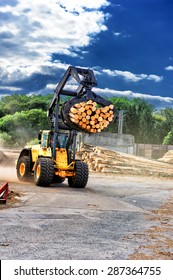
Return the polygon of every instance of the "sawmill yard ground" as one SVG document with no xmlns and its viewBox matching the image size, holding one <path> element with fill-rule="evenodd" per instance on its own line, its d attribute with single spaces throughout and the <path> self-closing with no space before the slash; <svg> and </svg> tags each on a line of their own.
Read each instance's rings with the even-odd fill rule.
<svg viewBox="0 0 173 280">
<path fill-rule="evenodd" d="M 158 259 L 173 260 L 173 167 L 171 161 L 172 155 L 165 157 L 163 161 L 149 160 L 120 153 L 113 153 L 101 148 L 88 148 L 82 154 L 92 169 L 98 169 L 90 172 L 89 180 L 85 189 L 77 189 L 69 188 L 66 181 L 62 184 L 51 185 L 50 187 L 37 187 L 32 183 L 22 183 L 17 180 L 14 162 L 18 155 L 16 151 L 6 150 L 0 151 L 0 185 L 8 181 L 10 191 L 7 204 L 0 204 L 0 218 L 1 222 L 0 239 L 0 251 L 1 259 L 120 259 L 124 260 L 131 259 Z"/>
</svg>

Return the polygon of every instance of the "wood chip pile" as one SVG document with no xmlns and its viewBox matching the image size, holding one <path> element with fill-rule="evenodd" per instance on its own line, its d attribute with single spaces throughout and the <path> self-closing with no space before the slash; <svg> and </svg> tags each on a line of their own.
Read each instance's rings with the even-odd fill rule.
<svg viewBox="0 0 173 280">
<path fill-rule="evenodd" d="M 81 102 L 74 105 L 70 108 L 69 116 L 71 121 L 72 122 L 81 128 L 85 130 L 90 133 L 96 133 L 100 132 L 104 129 L 113 121 L 114 117 L 114 113 L 113 109 L 114 107 L 112 104 L 108 106 L 102 107 L 101 107 L 95 102 L 91 100 L 86 101 L 88 102 Z"/>
<path fill-rule="evenodd" d="M 100 147 L 96 147 L 88 145 L 84 145 L 79 154 L 79 158 L 87 163 L 90 171 L 95 172 L 99 172 L 107 174 L 124 174 L 143 175 L 156 176 L 169 177 L 173 177 L 173 166 L 172 164 L 160 162 L 156 160 L 152 160 L 119 152 L 114 151 Z"/>
</svg>

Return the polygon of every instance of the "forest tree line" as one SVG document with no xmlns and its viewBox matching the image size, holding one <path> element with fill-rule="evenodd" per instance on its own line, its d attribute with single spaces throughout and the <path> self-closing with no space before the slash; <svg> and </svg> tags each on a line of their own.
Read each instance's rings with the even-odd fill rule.
<svg viewBox="0 0 173 280">
<path fill-rule="evenodd" d="M 12 95 L 6 96 L 0 100 L 0 145 L 18 147 L 24 146 L 27 143 L 36 138 L 40 129 L 50 129 L 47 117 L 47 111 L 52 99 L 52 93 L 44 96 L 40 95 L 35 95 L 29 96 L 24 94 L 22 95 L 14 94 Z M 113 97 L 108 99 L 115 105 L 117 117 L 119 112 L 123 110 L 123 133 L 128 134 L 132 134 L 135 138 L 135 143 L 154 144 L 166 144 L 173 145 L 173 108 L 165 108 L 157 111 L 156 108 L 148 102 L 139 98 L 135 98 L 130 100 L 125 97 Z M 117 133 L 118 131 L 118 118 L 113 122 L 105 131 Z"/>
</svg>

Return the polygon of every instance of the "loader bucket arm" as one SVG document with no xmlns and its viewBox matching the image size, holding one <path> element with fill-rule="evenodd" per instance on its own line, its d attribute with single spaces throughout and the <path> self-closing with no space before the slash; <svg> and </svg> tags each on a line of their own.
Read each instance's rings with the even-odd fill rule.
<svg viewBox="0 0 173 280">
<path fill-rule="evenodd" d="M 56 88 L 54 92 L 55 92 L 53 99 L 48 109 L 48 117 L 51 118 L 53 113 L 53 111 L 57 103 L 60 99 L 60 95 L 75 96 L 80 95 L 84 92 L 83 91 L 85 88 L 90 89 L 95 86 L 97 85 L 97 84 L 93 71 L 88 69 L 78 68 L 73 66 L 69 66 L 69 67 L 63 76 Z M 62 90 L 65 88 L 64 87 L 71 76 L 79 83 L 79 85 L 76 91 L 77 92 Z M 80 77 L 81 75 L 83 78 L 82 80 Z"/>
<path fill-rule="evenodd" d="M 94 133 L 99 132 L 105 128 L 109 123 L 108 118 L 104 120 L 101 124 L 96 124 L 97 129 L 92 130 L 86 129 L 86 127 L 74 123 L 70 117 L 70 113 L 73 108 L 71 107 L 75 106 L 83 101 L 84 104 L 87 104 L 87 102 L 92 102 L 92 104 L 96 104 L 97 108 L 99 107 L 103 107 L 107 106 L 109 108 L 107 110 L 111 113 L 111 118 L 110 116 L 111 122 L 114 118 L 115 114 L 114 109 L 109 106 L 113 106 L 111 102 L 99 96 L 92 91 L 92 88 L 97 85 L 96 79 L 92 70 L 88 69 L 80 68 L 72 66 L 69 66 L 67 70 L 61 79 L 54 92 L 54 96 L 50 105 L 48 109 L 47 115 L 49 120 L 51 124 L 54 135 L 53 153 L 53 157 L 55 158 L 56 150 L 56 145 L 58 137 L 59 131 L 60 129 L 65 130 L 73 131 L 78 131 L 90 133 Z M 72 78 L 79 84 L 76 90 L 73 91 L 65 89 L 65 87 L 70 77 Z M 69 132 L 69 140 L 67 143 L 66 149 L 68 149 L 71 144 L 72 147 L 72 139 L 74 143 L 75 141 L 76 134 L 75 132 L 72 138 Z M 71 97 L 71 99 L 67 101 L 60 105 L 60 97 L 65 95 Z M 96 110 L 96 106 L 95 108 L 94 107 L 91 109 Z M 97 115 L 97 111 L 96 114 L 94 112 L 93 114 Z M 104 114 L 104 108 L 102 114 Z"/>
</svg>

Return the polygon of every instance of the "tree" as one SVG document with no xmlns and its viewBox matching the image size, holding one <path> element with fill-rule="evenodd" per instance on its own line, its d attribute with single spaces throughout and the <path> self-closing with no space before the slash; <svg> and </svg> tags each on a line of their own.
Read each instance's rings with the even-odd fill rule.
<svg viewBox="0 0 173 280">
<path fill-rule="evenodd" d="M 153 113 L 152 115 L 153 119 L 153 136 L 152 143 L 155 144 L 162 144 L 163 140 L 165 136 L 168 132 L 168 129 L 166 123 L 166 118 L 164 116 L 160 115 L 160 114 L 158 111 L 157 113 Z"/>
<path fill-rule="evenodd" d="M 138 143 L 150 143 L 153 135 L 153 123 L 152 114 L 154 110 L 154 107 L 146 101 L 142 99 L 138 98 L 135 98 L 129 101 L 126 97 L 121 99 L 119 98 L 113 103 L 118 105 L 118 109 L 120 110 L 124 110 L 124 118 L 123 133 L 131 134 L 135 136 L 135 141 Z"/>
<path fill-rule="evenodd" d="M 3 98 L 2 99 L 0 103 L 1 103 L 1 106 L 3 106 L 3 116 L 7 115 L 8 114 L 15 114 L 13 113 L 18 112 L 23 110 L 27 110 L 27 109 L 26 105 L 28 101 L 28 96 L 24 95 L 13 94 L 13 95 L 6 96 Z"/>
<path fill-rule="evenodd" d="M 8 133 L 11 137 L 13 143 L 17 143 L 22 146 L 27 142 L 33 138 L 37 137 L 39 129 L 49 129 L 46 113 L 40 109 L 33 109 L 28 111 L 16 112 L 15 114 L 11 115 L 7 115 L 1 118 L 0 121 L 0 131 Z"/>
<path fill-rule="evenodd" d="M 0 100 L 0 117 L 10 114 L 14 114 L 14 113 L 28 110 L 33 109 L 41 109 L 46 112 L 52 99 L 52 94 L 49 94 L 45 96 L 39 95 L 33 95 L 29 96 L 25 94 L 20 95 L 16 94 L 14 94 L 12 95 L 6 96 Z"/>
<path fill-rule="evenodd" d="M 118 123 L 117 119 L 118 121 L 119 112 L 123 110 L 124 111 L 128 111 L 130 108 L 130 104 L 131 104 L 130 100 L 129 100 L 125 97 L 113 97 L 109 99 L 113 104 L 115 108 L 116 116 L 116 117 L 112 124 L 111 123 L 107 129 L 107 131 L 108 131 L 112 132 L 117 133 L 118 129 Z"/>
<path fill-rule="evenodd" d="M 153 143 L 160 144 L 162 144 L 164 140 L 164 137 L 167 136 L 170 131 L 173 130 L 173 109 L 171 108 L 165 108 L 153 114 L 154 132 L 154 136 Z"/>
<path fill-rule="evenodd" d="M 154 106 L 153 106 L 146 101 L 142 99 L 138 98 L 135 98 L 131 100 L 129 100 L 125 97 L 120 98 L 114 97 L 115 98 L 110 98 L 110 100 L 114 105 L 116 109 L 117 113 L 122 110 L 124 111 L 123 133 L 127 134 L 131 134 L 135 137 L 135 141 L 138 143 L 152 143 L 153 137 L 153 125 L 154 127 L 153 119 L 152 115 L 154 110 Z M 115 124 L 115 121 L 108 129 L 109 131 L 117 133 L 118 129 L 118 124 L 117 120 Z"/>
<path fill-rule="evenodd" d="M 164 137 L 163 141 L 163 145 L 173 145 L 173 130 L 172 130 L 168 132 L 168 134 Z"/>
<path fill-rule="evenodd" d="M 1 147 L 8 146 L 12 145 L 13 143 L 12 138 L 13 137 L 8 134 L 9 133 L 4 132 L 0 132 L 0 145 Z"/>
<path fill-rule="evenodd" d="M 117 111 L 124 110 L 129 110 L 131 103 L 131 101 L 125 97 L 113 97 L 109 99 L 114 105 Z"/>
</svg>

